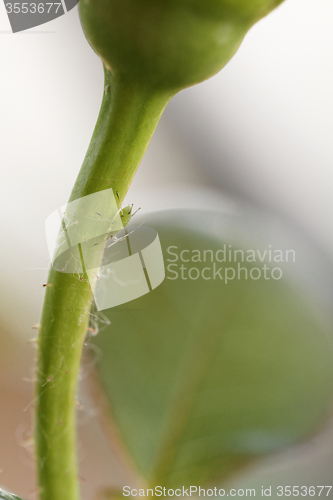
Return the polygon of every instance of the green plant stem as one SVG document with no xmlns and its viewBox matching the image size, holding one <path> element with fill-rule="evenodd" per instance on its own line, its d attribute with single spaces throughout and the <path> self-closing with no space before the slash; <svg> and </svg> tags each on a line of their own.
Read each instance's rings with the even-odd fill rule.
<svg viewBox="0 0 333 500">
<path fill-rule="evenodd" d="M 76 447 L 76 403 L 77 383 L 83 346 L 87 331 L 92 297 L 92 291 L 86 277 L 80 281 L 78 276 L 50 270 L 39 332 L 36 395 L 35 435 L 38 466 L 38 479 L 40 500 L 78 500 L 80 496 L 79 492 Z M 113 188 L 123 200 L 165 106 L 171 96 L 164 93 L 151 92 L 149 88 L 138 88 L 119 78 L 113 76 L 105 69 L 105 90 L 100 113 L 84 162 L 74 187 L 69 201 L 106 189 Z"/>
</svg>

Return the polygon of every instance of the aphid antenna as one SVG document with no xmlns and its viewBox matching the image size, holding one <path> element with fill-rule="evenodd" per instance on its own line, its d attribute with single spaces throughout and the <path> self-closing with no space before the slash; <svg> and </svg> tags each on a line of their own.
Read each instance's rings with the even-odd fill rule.
<svg viewBox="0 0 333 500">
<path fill-rule="evenodd" d="M 132 218 L 140 209 L 141 211 L 141 207 L 139 207 L 132 215 Z M 133 205 L 132 206 L 133 208 Z"/>
</svg>

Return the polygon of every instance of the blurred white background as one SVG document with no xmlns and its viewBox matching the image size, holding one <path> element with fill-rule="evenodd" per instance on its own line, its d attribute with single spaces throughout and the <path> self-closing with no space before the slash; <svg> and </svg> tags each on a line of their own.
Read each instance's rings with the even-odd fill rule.
<svg viewBox="0 0 333 500">
<path fill-rule="evenodd" d="M 233 208 L 236 200 L 250 203 L 281 215 L 304 229 L 329 255 L 333 255 L 333 53 L 333 4 L 331 0 L 287 0 L 284 4 L 250 31 L 238 53 L 222 72 L 206 82 L 178 94 L 167 108 L 128 195 L 128 201 L 145 210 L 167 207 L 216 204 L 219 198 L 224 206 Z M 32 384 L 9 386 L 9 381 L 31 376 L 29 365 L 26 340 L 33 336 L 31 325 L 38 322 L 43 296 L 42 288 L 49 262 L 44 232 L 44 221 L 49 214 L 67 201 L 90 139 L 99 109 L 103 87 L 102 65 L 85 40 L 78 19 L 77 8 L 52 22 L 25 32 L 12 35 L 3 2 L 0 6 L 0 166 L 1 170 L 0 199 L 1 248 L 0 273 L 2 286 L 0 305 L 0 327 L 6 334 L 0 346 L 9 361 L 15 350 L 3 348 L 9 337 L 17 335 L 16 352 L 23 348 L 20 369 L 7 370 L 3 385 L 10 394 L 18 393 L 21 401 L 1 410 L 17 434 L 12 445 L 8 436 L 8 447 L 20 444 L 16 429 L 23 419 L 22 410 L 32 398 Z M 4 436 L 10 433 L 0 428 L 0 483 L 24 494 L 33 488 L 33 474 L 30 469 L 31 461 L 17 453 L 16 460 L 6 459 Z M 325 475 L 332 465 L 331 447 L 305 463 L 293 462 L 293 478 Z M 264 471 L 281 471 L 290 476 L 290 467 L 283 462 Z M 108 464 L 97 473 L 99 478 L 110 469 Z M 203 189 L 200 201 L 195 198 L 198 189 Z M 17 419 L 9 417 L 17 411 Z"/>
</svg>

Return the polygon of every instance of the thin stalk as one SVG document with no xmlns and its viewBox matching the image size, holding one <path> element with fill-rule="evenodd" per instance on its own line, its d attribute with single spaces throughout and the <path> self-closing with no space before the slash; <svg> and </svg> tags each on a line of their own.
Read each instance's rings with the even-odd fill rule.
<svg viewBox="0 0 333 500">
<path fill-rule="evenodd" d="M 48 278 L 39 334 L 36 393 L 35 436 L 38 467 L 39 500 L 80 500 L 76 447 L 76 401 L 77 385 L 81 356 L 88 325 L 92 291 L 87 279 L 79 280 L 78 275 L 64 274 L 51 269 Z M 105 69 L 105 89 L 101 109 L 92 139 L 69 201 L 106 189 L 112 188 L 119 193 L 120 200 L 124 198 L 164 108 L 170 96 L 162 93 L 153 93 L 148 89 L 136 87 L 113 76 Z"/>
</svg>

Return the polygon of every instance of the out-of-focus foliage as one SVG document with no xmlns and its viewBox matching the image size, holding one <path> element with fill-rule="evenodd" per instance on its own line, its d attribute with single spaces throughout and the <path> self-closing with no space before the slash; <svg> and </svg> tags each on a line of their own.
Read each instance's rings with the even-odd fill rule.
<svg viewBox="0 0 333 500">
<path fill-rule="evenodd" d="M 167 278 L 156 290 L 134 301 L 106 311 L 112 324 L 93 340 L 100 349 L 97 365 L 98 377 L 109 402 L 110 414 L 137 469 L 152 487 L 157 484 L 172 488 L 181 485 L 202 484 L 223 479 L 244 464 L 309 437 L 317 429 L 328 414 L 333 388 L 333 357 L 330 337 L 298 290 L 284 277 L 280 280 L 235 279 L 225 284 L 218 278 L 214 280 L 167 279 L 175 275 L 167 271 Z M 190 258 L 192 250 L 219 250 L 229 242 L 223 232 L 223 224 L 215 224 L 215 236 L 208 237 L 199 231 L 207 219 L 215 221 L 215 214 L 193 212 L 190 217 L 197 222 L 198 232 L 188 230 L 186 220 L 166 214 L 144 219 L 159 232 L 165 259 L 172 258 L 166 251 L 169 246 L 178 247 L 178 251 L 189 250 L 184 256 Z M 195 267 L 201 271 L 206 267 L 213 267 L 209 262 L 178 262 L 178 266 Z M 236 267 L 236 263 L 217 263 L 217 268 Z M 241 267 L 250 269 L 250 263 L 244 262 Z"/>
<path fill-rule="evenodd" d="M 22 500 L 22 499 L 15 495 L 7 492 L 3 490 L 0 487 L 0 500 Z"/>
</svg>

